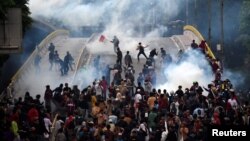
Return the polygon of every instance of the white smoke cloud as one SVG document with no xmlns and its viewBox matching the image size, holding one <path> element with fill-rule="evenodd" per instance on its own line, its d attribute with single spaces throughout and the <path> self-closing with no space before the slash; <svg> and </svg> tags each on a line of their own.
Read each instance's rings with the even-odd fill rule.
<svg viewBox="0 0 250 141">
<path fill-rule="evenodd" d="M 162 21 L 167 21 L 171 18 L 177 15 L 181 8 L 183 0 L 160 0 L 156 1 L 142 0 L 138 1 L 132 0 L 97 0 L 89 2 L 86 0 L 80 0 L 76 1 L 68 0 L 30 0 L 29 6 L 32 13 L 32 17 L 37 18 L 42 17 L 51 20 L 51 19 L 59 21 L 62 25 L 67 26 L 74 28 L 78 28 L 82 26 L 97 26 L 103 24 L 107 29 L 105 33 L 112 35 L 125 35 L 129 36 L 137 34 L 140 29 L 135 29 L 141 25 L 160 25 Z M 159 27 L 152 27 L 153 29 Z"/>
<path fill-rule="evenodd" d="M 194 50 L 189 49 L 185 51 L 184 57 L 181 62 L 177 63 L 178 64 L 174 63 L 170 64 L 170 66 L 165 69 L 164 74 L 167 80 L 165 84 L 159 85 L 159 88 L 166 89 L 169 91 L 177 90 L 178 86 L 181 85 L 185 88 L 190 88 L 193 82 L 196 81 L 202 86 L 206 86 L 214 80 L 214 78 L 210 65 L 205 57 L 201 52 Z"/>
</svg>

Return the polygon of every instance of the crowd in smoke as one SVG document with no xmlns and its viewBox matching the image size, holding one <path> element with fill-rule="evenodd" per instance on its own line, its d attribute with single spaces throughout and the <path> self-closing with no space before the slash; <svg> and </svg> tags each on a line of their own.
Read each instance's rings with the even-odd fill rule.
<svg viewBox="0 0 250 141">
<path fill-rule="evenodd" d="M 101 141 L 105 140 L 112 141 L 128 141 L 132 140 L 141 141 L 145 141 L 156 140 L 154 141 L 208 140 L 208 132 L 210 126 L 217 126 L 234 125 L 249 126 L 250 112 L 249 102 L 241 95 L 237 95 L 232 84 L 228 78 L 226 80 L 212 76 L 208 76 L 205 88 L 201 85 L 202 79 L 192 82 L 192 78 L 204 76 L 214 68 L 212 60 L 207 59 L 200 48 L 179 52 L 177 61 L 166 64 L 162 63 L 161 68 L 175 70 L 172 75 L 175 73 L 184 74 L 196 68 L 198 76 L 189 75 L 185 78 L 177 78 L 180 76 L 174 76 L 178 79 L 188 79 L 190 84 L 186 86 L 182 82 L 169 93 L 166 89 L 171 85 L 167 85 L 160 89 L 153 80 L 156 76 L 148 77 L 156 70 L 152 62 L 154 55 L 146 55 L 146 71 L 142 70 L 145 77 L 144 85 L 139 82 L 134 86 L 133 80 L 126 75 L 117 81 L 114 78 L 112 82 L 104 77 L 100 78 L 102 72 L 101 65 L 103 56 L 96 55 L 93 60 L 93 64 L 88 68 L 84 68 L 82 81 L 88 81 L 88 77 L 92 74 L 97 78 L 86 87 L 80 88 L 76 85 L 71 86 L 67 83 L 63 84 L 59 82 L 55 89 L 47 85 L 43 96 L 44 104 L 40 95 L 32 96 L 33 95 L 26 91 L 24 98 L 21 97 L 13 103 L 13 107 L 9 106 L 8 98 L 4 103 L 0 103 L 0 118 L 3 122 L 0 134 L 4 140 L 24 139 L 35 140 L 47 140 L 55 138 L 59 141 L 69 141 L 73 140 L 82 141 Z M 189 65 L 189 60 L 197 59 L 197 66 L 194 64 Z M 54 124 L 52 124 L 52 117 L 55 113 L 59 113 L 54 120 Z M 164 59 L 164 49 L 161 49 L 161 58 Z M 218 66 L 215 71 L 223 69 Z M 250 98 L 248 93 L 245 98 Z M 178 69 L 174 68 L 175 63 Z M 129 73 L 134 73 L 134 71 L 129 71 Z M 120 73 L 119 70 L 114 73 Z M 150 88 L 147 85 L 151 83 Z M 207 95 L 203 94 L 207 91 Z M 213 80 L 213 82 L 208 81 Z"/>
</svg>

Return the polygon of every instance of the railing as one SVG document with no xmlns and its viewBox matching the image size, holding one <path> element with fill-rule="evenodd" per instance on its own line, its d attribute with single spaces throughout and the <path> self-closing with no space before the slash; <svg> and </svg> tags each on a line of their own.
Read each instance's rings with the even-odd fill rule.
<svg viewBox="0 0 250 141">
<path fill-rule="evenodd" d="M 178 37 L 179 36 L 173 35 L 173 36 L 169 38 L 172 40 L 179 50 L 185 50 L 186 49 L 184 44 L 182 42 Z"/>
<path fill-rule="evenodd" d="M 191 31 L 195 36 L 196 34 L 196 38 L 197 36 L 200 41 L 205 40 L 199 31 L 194 27 L 190 25 L 186 25 L 186 27 L 185 25 L 183 29 L 189 31 Z M 207 49 L 207 53 L 208 53 L 211 58 L 212 56 L 212 59 L 216 59 L 216 58 L 213 53 L 211 49 L 210 48 L 206 42 Z"/>
<path fill-rule="evenodd" d="M 52 40 L 58 36 L 67 36 L 69 35 L 69 31 L 65 30 L 56 30 L 47 36 L 36 48 L 26 61 L 21 67 L 15 74 L 11 79 L 11 85 L 14 86 L 17 84 L 18 86 L 18 81 L 22 81 L 22 76 L 23 76 L 27 73 L 28 73 L 31 67 L 34 67 L 34 60 L 38 52 L 40 56 L 42 56 L 46 54 L 48 50 L 48 44 L 52 42 Z"/>
<path fill-rule="evenodd" d="M 77 62 L 76 69 L 76 70 L 74 74 L 73 81 L 72 79 L 72 84 L 74 83 L 76 75 L 77 75 L 77 70 L 79 70 L 83 63 L 84 62 L 86 63 L 84 64 L 89 64 L 89 60 L 90 60 L 89 58 L 91 57 L 91 53 L 90 55 L 88 51 L 87 52 L 87 48 L 88 47 L 84 46 L 81 51 L 81 54 Z M 88 38 L 87 44 L 93 41 L 94 39 L 94 37 L 95 39 L 97 35 L 95 32 L 94 35 L 93 33 L 89 39 Z"/>
</svg>

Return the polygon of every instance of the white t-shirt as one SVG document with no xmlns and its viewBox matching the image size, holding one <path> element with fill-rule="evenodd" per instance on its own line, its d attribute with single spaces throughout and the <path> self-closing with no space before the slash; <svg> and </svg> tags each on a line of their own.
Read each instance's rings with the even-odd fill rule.
<svg viewBox="0 0 250 141">
<path fill-rule="evenodd" d="M 103 91 L 102 85 L 101 87 L 100 85 L 96 87 L 96 93 L 97 97 L 98 95 L 102 95 L 102 89 Z"/>
<path fill-rule="evenodd" d="M 142 98 L 141 94 L 137 93 L 134 98 L 135 102 L 135 103 L 139 103 Z"/>
<path fill-rule="evenodd" d="M 49 132 L 50 130 L 50 128 L 49 128 L 52 124 L 50 120 L 51 119 L 49 119 L 45 117 L 44 120 L 45 126 L 47 131 Z"/>
<path fill-rule="evenodd" d="M 238 105 L 236 100 L 234 99 L 228 99 L 228 103 L 232 106 L 231 107 L 235 109 L 235 107 L 236 109 Z"/>
<path fill-rule="evenodd" d="M 55 126 L 55 130 L 57 134 L 57 131 L 61 128 L 61 124 L 64 123 L 62 120 L 57 120 Z"/>
<path fill-rule="evenodd" d="M 177 101 L 173 104 L 175 104 L 176 111 L 176 115 L 179 115 L 179 105 L 180 105 L 178 101 Z"/>
</svg>

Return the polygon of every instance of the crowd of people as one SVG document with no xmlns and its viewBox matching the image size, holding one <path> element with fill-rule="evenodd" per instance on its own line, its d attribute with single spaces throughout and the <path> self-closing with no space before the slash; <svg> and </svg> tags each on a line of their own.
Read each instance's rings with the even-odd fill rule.
<svg viewBox="0 0 250 141">
<path fill-rule="evenodd" d="M 210 126 L 243 125 L 250 126 L 250 117 L 249 96 L 243 100 L 238 95 L 229 79 L 222 80 L 218 73 L 222 74 L 221 68 L 217 60 L 211 59 L 211 66 L 216 76 L 213 82 L 204 87 L 200 86 L 198 82 L 194 82 L 190 87 L 176 86 L 176 90 L 168 92 L 166 89 L 157 89 L 156 80 L 156 72 L 153 64 L 155 55 L 159 55 L 154 48 L 148 56 L 139 49 L 138 60 L 140 54 L 144 54 L 147 60 L 142 70 L 135 81 L 133 62 L 128 50 L 124 58 L 121 54 L 119 47 L 114 47 L 117 54 L 117 60 L 115 65 L 111 68 L 107 65 L 107 71 L 113 70 L 114 76 L 110 83 L 110 73 L 103 73 L 100 79 L 93 80 L 93 83 L 81 90 L 75 85 L 71 87 L 67 83 L 61 84 L 55 89 L 50 88 L 50 85 L 47 85 L 42 99 L 41 95 L 37 95 L 33 97 L 27 92 L 24 98 L 21 97 L 12 104 L 8 102 L 1 103 L 0 110 L 0 132 L 1 140 L 5 141 L 20 140 L 30 141 L 35 140 L 40 141 L 54 139 L 57 141 L 208 141 L 207 134 Z M 160 49 L 163 65 L 171 62 L 171 56 L 167 54 L 163 47 Z M 98 64 L 99 55 L 94 62 Z M 209 95 L 203 95 L 206 90 Z M 125 66 L 123 66 L 122 59 L 124 59 Z M 140 48 L 141 44 L 140 42 L 137 47 Z M 55 117 L 54 122 L 52 117 Z M 166 67 L 166 65 L 161 66 Z"/>
</svg>

